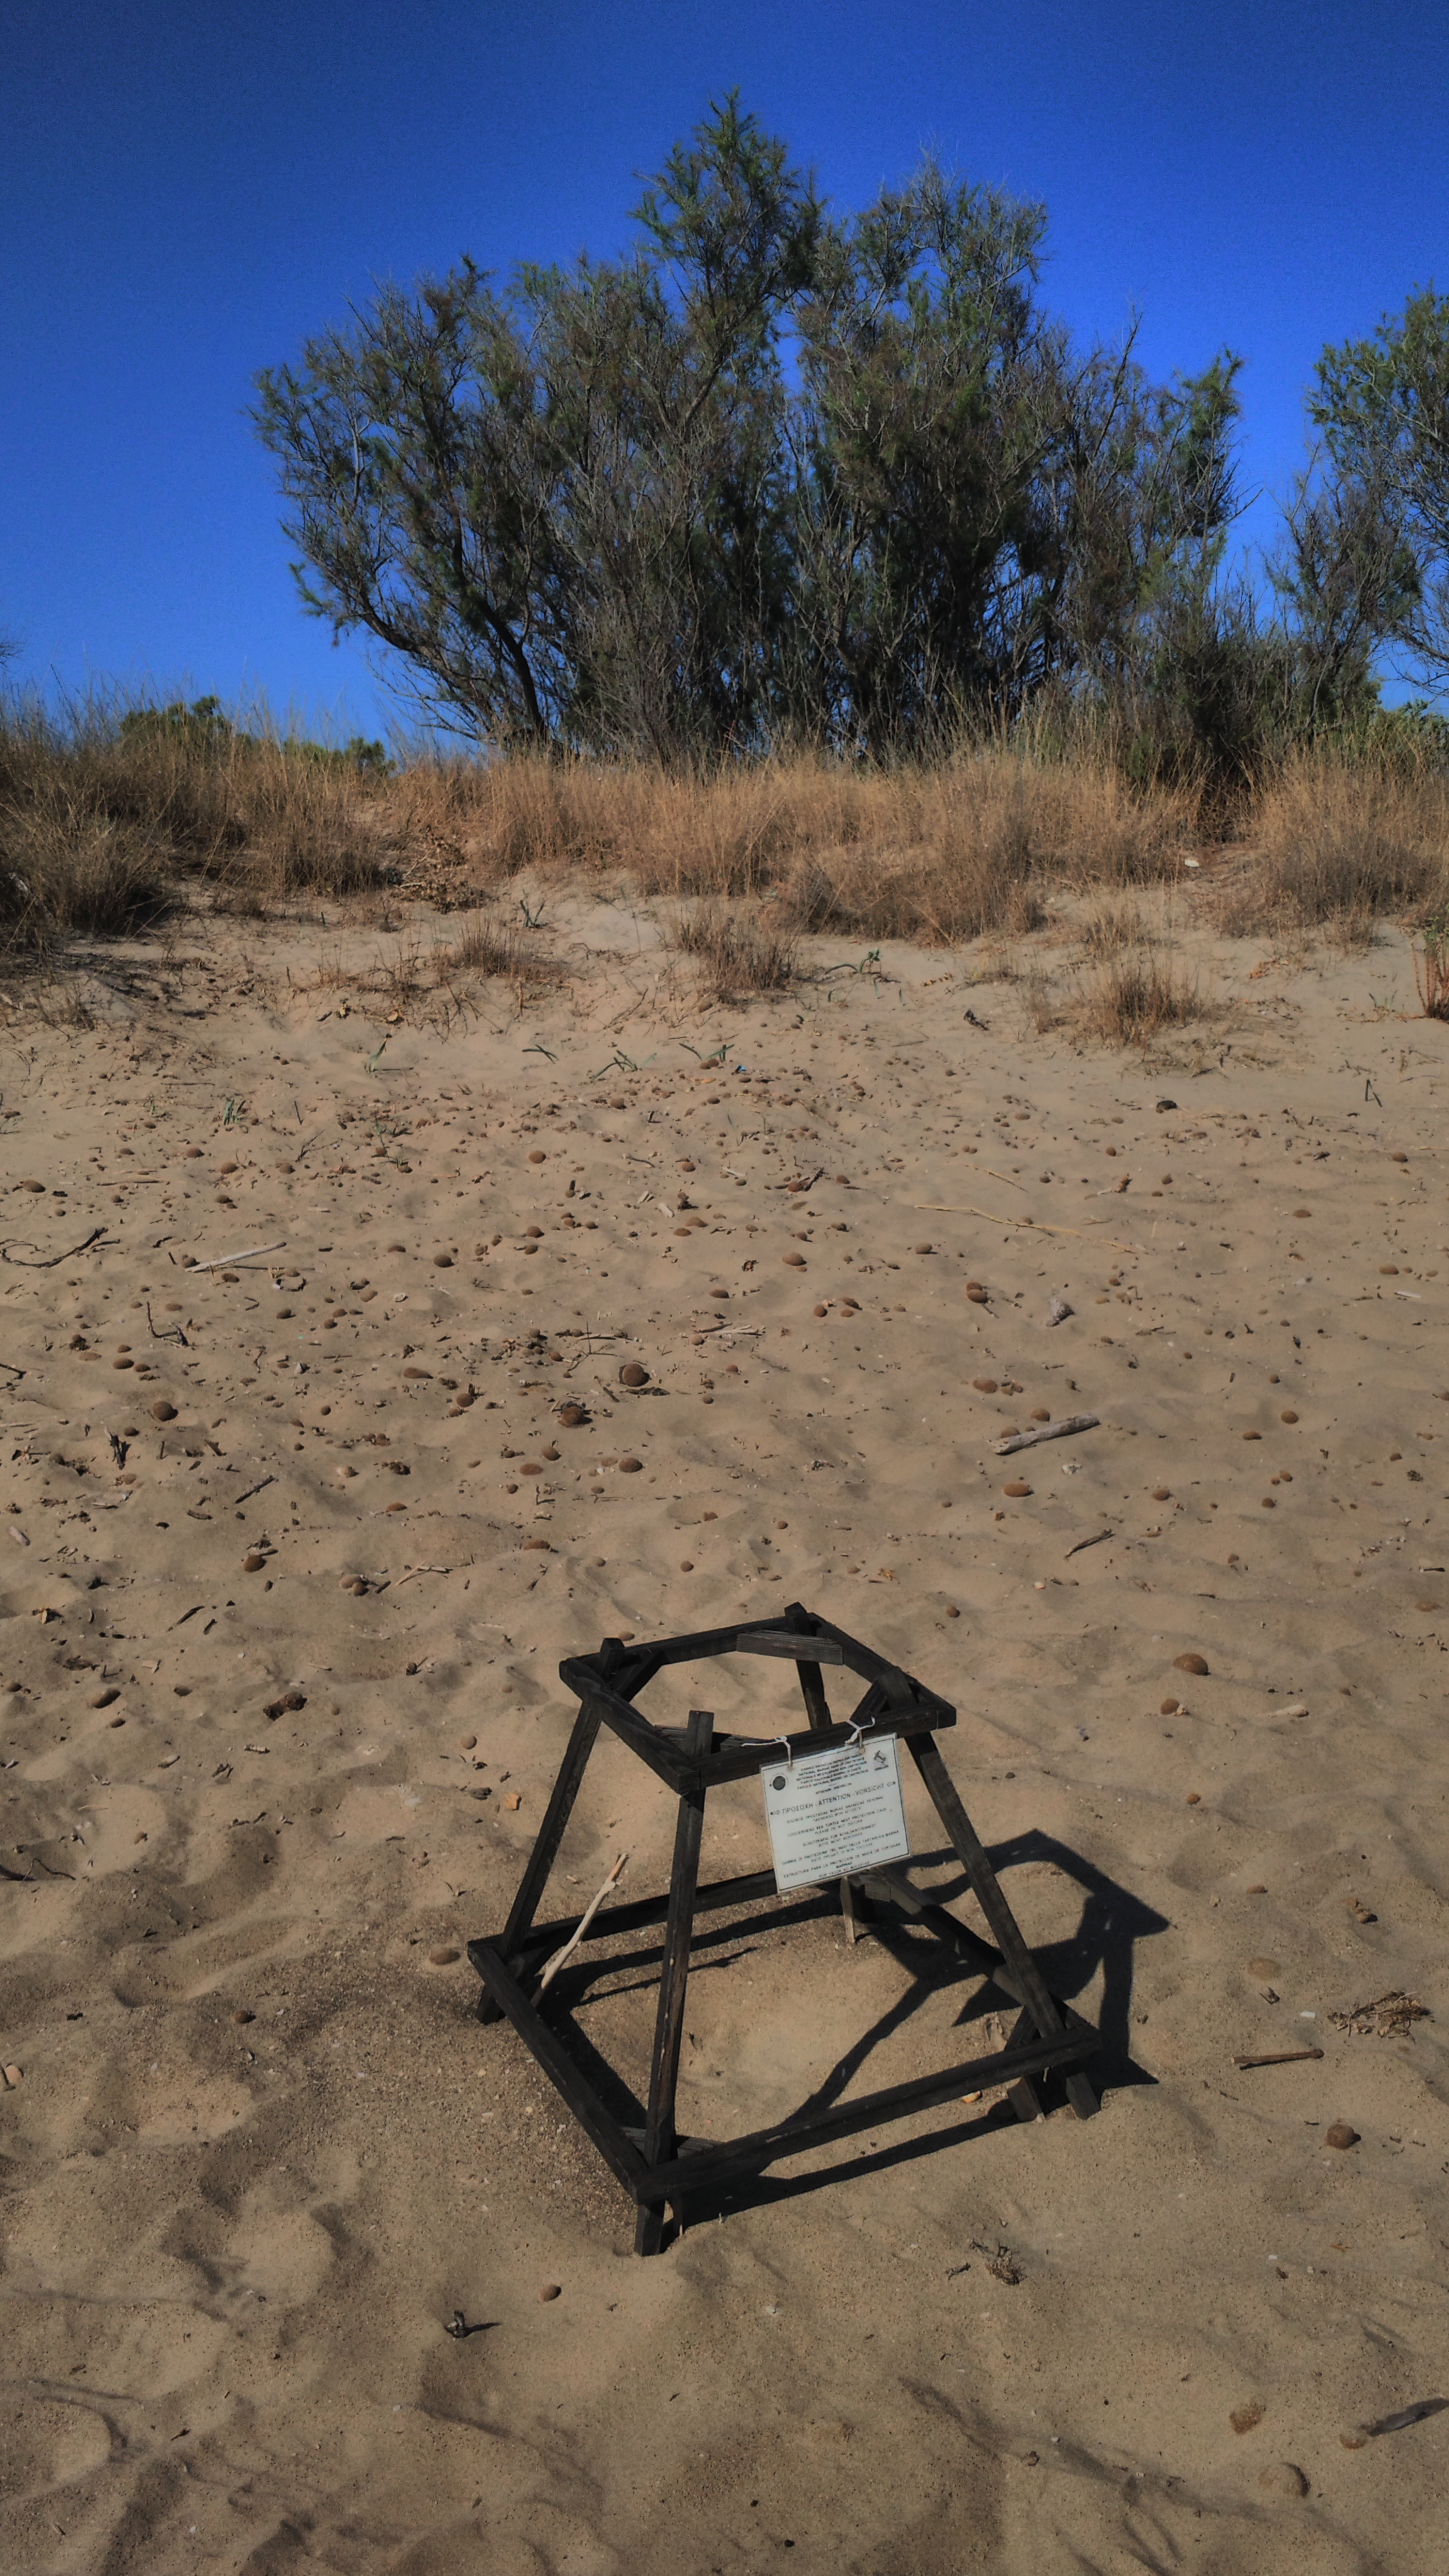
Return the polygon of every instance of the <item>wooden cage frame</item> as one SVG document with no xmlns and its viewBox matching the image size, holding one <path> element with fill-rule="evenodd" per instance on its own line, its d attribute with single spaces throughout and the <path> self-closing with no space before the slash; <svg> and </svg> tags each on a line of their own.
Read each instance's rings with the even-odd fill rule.
<svg viewBox="0 0 1449 2576">
<path fill-rule="evenodd" d="M 662 2245 L 666 2204 L 678 2215 L 687 2196 L 752 2175 L 784 2156 L 923 2110 L 987 2085 L 1008 2087 L 1018 2117 L 1033 2119 L 1041 2106 L 1032 2079 L 1058 2068 L 1079 2118 L 1099 2107 L 1083 2065 L 1100 2047 L 1098 2031 L 1049 1992 L 933 1739 L 957 1721 L 954 1707 L 886 1658 L 796 1603 L 776 1617 L 634 1645 L 605 1638 L 597 1654 L 563 1659 L 559 1673 L 580 1707 L 536 1841 L 502 1934 L 468 1942 L 468 1957 L 482 1981 L 479 2019 L 508 2019 L 636 2205 L 636 2252 L 654 2254 Z M 765 1764 L 772 1741 L 789 1743 L 789 1757 L 884 1736 L 904 1740 L 994 1938 L 995 1947 L 913 1886 L 905 1864 L 861 1872 L 792 1900 L 793 1917 L 840 1909 L 852 1933 L 875 1901 L 898 1908 L 1018 2004 L 1018 2017 L 1004 2047 L 929 2075 L 787 2118 L 727 2142 L 679 2141 L 674 2111 L 695 1914 L 753 1904 L 777 1893 L 773 1869 L 700 1885 L 698 1875 L 705 1801 L 710 1786 L 751 1776 Z M 547 1958 L 580 1931 L 581 1915 L 540 1925 L 534 1919 L 602 1724 L 607 1726 L 674 1792 L 680 1802 L 668 1894 L 606 1906 L 584 1927 L 584 1940 L 597 1940 L 664 1925 L 659 1997 L 646 2118 L 640 2130 L 616 2120 L 539 2007 L 536 1983 Z M 783 1740 L 716 1734 L 711 1712 L 694 1710 L 685 1729 L 656 1726 L 633 1705 L 645 1685 L 666 1666 L 740 1653 L 795 1661 L 808 1728 Z M 832 1718 L 821 1673 L 827 1663 L 856 1675 L 867 1687 L 848 1721 Z"/>
</svg>

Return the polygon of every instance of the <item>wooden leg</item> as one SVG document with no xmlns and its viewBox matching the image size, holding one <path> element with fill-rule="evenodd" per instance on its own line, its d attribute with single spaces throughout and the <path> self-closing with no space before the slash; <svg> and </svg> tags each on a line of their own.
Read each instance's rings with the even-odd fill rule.
<svg viewBox="0 0 1449 2576">
<path fill-rule="evenodd" d="M 1045 1986 L 1033 1954 L 1029 1950 L 946 1768 L 933 1738 L 908 1738 L 910 1751 L 987 1920 L 990 1929 L 1041 2038 L 1056 2036 L 1065 2026 L 1061 2012 Z"/>
<path fill-rule="evenodd" d="M 834 1724 L 824 1689 L 821 1667 L 815 1662 L 799 1661 L 796 1668 L 811 1730 L 822 1733 Z"/>
<path fill-rule="evenodd" d="M 518 1946 L 532 1926 L 534 1917 L 580 1788 L 601 1722 L 598 1712 L 585 1701 L 580 1708 L 550 1800 L 503 1933 L 497 1947 L 508 1966 L 513 1967 Z M 486 2023 L 502 2017 L 484 1988 L 479 1997 L 478 2018 Z"/>
<path fill-rule="evenodd" d="M 856 1893 L 848 1876 L 842 1876 L 839 1882 L 839 1895 L 841 1911 L 845 1924 L 848 1942 L 853 1947 L 860 1936 L 856 1908 Z"/>
<path fill-rule="evenodd" d="M 643 2153 L 649 2167 L 674 2159 L 676 2152 L 675 2105 L 702 1831 L 705 1793 L 703 1787 L 680 1798 L 661 1970 L 661 1979 Z M 657 2253 L 663 2240 L 664 2208 L 641 2203 L 636 2218 L 635 2251 L 640 2254 Z M 712 1711 L 690 1711 L 687 1734 L 688 1752 L 703 1757 L 711 1747 L 714 1721 Z"/>
</svg>

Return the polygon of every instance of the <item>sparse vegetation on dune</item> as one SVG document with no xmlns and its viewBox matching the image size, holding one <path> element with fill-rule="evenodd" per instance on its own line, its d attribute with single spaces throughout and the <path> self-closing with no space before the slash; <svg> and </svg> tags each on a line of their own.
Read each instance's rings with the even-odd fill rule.
<svg viewBox="0 0 1449 2576">
<path fill-rule="evenodd" d="M 530 980 L 544 953 L 489 907 L 519 879 L 618 887 L 693 907 L 668 927 L 671 944 L 696 958 L 704 988 L 721 995 L 782 989 L 796 969 L 802 935 L 945 944 L 1020 937 L 1066 916 L 1093 960 L 1138 965 L 1151 946 L 1141 911 L 1150 889 L 1189 882 L 1188 859 L 1214 856 L 1201 796 L 1189 782 L 1128 776 L 1121 746 L 1086 730 L 1065 742 L 1022 727 L 1014 739 L 967 742 L 936 762 L 880 767 L 802 756 L 681 771 L 576 758 L 416 759 L 393 765 L 375 744 L 333 750 L 238 726 L 207 700 L 189 708 L 89 709 L 65 724 L 20 707 L 0 718 L 0 954 L 59 955 L 75 938 L 127 935 L 189 901 L 259 917 L 315 899 L 421 902 L 470 917 L 447 951 L 450 972 Z M 1421 928 L 1449 904 L 1449 769 L 1432 734 L 1409 744 L 1384 729 L 1358 745 L 1286 755 L 1237 806 L 1229 865 L 1203 870 L 1203 914 L 1232 935 L 1304 929 L 1358 945 L 1386 918 Z M 1150 974 L 1138 998 L 1108 999 L 1097 1018 L 1139 1024 L 1158 1007 Z"/>
</svg>

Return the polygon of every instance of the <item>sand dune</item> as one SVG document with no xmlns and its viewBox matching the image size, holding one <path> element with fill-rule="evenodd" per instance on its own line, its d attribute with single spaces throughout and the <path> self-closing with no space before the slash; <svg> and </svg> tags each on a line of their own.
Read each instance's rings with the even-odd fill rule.
<svg viewBox="0 0 1449 2576">
<path fill-rule="evenodd" d="M 163 959 L 121 951 L 79 1023 L 17 1015 L 4 1043 L 0 1284 L 4 2505 L 7 2563 L 39 2571 L 323 2568 L 614 2576 L 773 2566 L 877 2576 L 1136 2568 L 1413 2575 L 1442 2566 L 1446 2412 L 1373 2436 L 1359 2429 L 1449 2391 L 1444 1847 L 1449 1560 L 1445 1030 L 1416 1019 L 1403 951 L 1285 969 L 1184 930 L 1214 1011 L 1146 1060 L 1039 1034 L 1019 986 L 907 948 L 773 1002 L 699 1010 L 647 912 L 580 900 L 555 911 L 558 986 L 464 997 L 433 1025 L 348 996 L 375 935 L 217 926 Z M 464 1940 L 502 1923 L 571 1721 L 560 1655 L 779 1607 L 796 1598 L 867 1639 L 958 1704 L 946 1758 L 1050 1978 L 1104 2028 L 1103 2115 L 1019 2126 L 995 2095 L 786 2165 L 640 2263 L 624 2198 L 510 2032 L 478 2026 Z M 957 1987 L 929 1981 L 906 2019 L 900 1947 L 765 1913 L 704 1942 L 690 1989 L 681 2124 L 720 2137 L 788 2111 L 878 2030 L 861 2085 L 960 2053 Z M 666 1876 L 674 1815 L 636 1761 L 605 1746 L 565 1842 L 549 1910 L 577 1910 L 625 1846 L 635 1894 Z M 614 1977 L 582 2016 L 592 2040 L 644 2080 L 653 2002 L 644 1973 Z M 721 1726 L 794 1724 L 784 1671 L 711 1669 Z M 706 1872 L 765 1864 L 754 1784 L 711 1799 Z M 1099 1427 L 1002 1458 L 1003 1435 L 1078 1412 Z M 947 1891 L 935 1818 L 908 1799 L 915 1841 Z M 680 1719 L 695 1685 L 682 1671 L 653 1710 Z"/>
</svg>

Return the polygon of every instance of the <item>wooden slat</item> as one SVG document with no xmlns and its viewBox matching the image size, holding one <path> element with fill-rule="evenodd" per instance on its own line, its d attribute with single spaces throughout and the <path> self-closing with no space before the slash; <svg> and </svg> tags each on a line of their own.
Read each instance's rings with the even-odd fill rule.
<svg viewBox="0 0 1449 2576">
<path fill-rule="evenodd" d="M 691 2150 L 643 2177 L 640 2191 L 662 2201 L 681 2191 L 707 2188 L 736 2176 L 749 2175 L 782 2158 L 958 2097 L 963 2091 L 1008 2084 L 1020 2076 L 1079 2061 L 1098 2045 L 1097 2034 L 1089 2029 L 1072 2030 L 1010 2050 L 974 2058 L 934 2075 L 912 2080 L 817 2112 L 796 2115 L 720 2146 Z"/>
<path fill-rule="evenodd" d="M 702 1786 L 680 1799 L 661 1969 L 658 2007 L 643 2152 L 646 2165 L 653 2169 L 672 2158 L 675 2148 L 675 2105 L 697 1888 L 705 1797 Z M 645 2255 L 659 2250 L 660 2212 L 653 2206 L 641 2206 L 636 2224 L 636 2252 Z M 707 1753 L 713 1732 L 713 1712 L 694 1710 L 689 1717 L 689 1749 L 697 1762 Z"/>
<path fill-rule="evenodd" d="M 966 1873 L 1024 2005 L 1030 2009 L 1044 2038 L 1062 2030 L 1062 2017 L 1043 1980 L 945 1766 L 938 1748 L 929 1737 L 910 1740 L 911 1753 Z"/>
<path fill-rule="evenodd" d="M 643 2156 L 605 2109 L 548 2024 L 524 1994 L 491 1943 L 470 1940 L 467 1956 L 492 1996 L 626 2190 L 636 2199 L 647 2172 Z"/>
<path fill-rule="evenodd" d="M 742 1630 L 737 1634 L 732 1651 L 786 1660 L 795 1659 L 807 1653 L 817 1666 L 827 1662 L 833 1665 L 843 1665 L 845 1659 L 841 1648 L 836 1641 L 794 1631 L 766 1632 L 758 1630 Z"/>
</svg>

